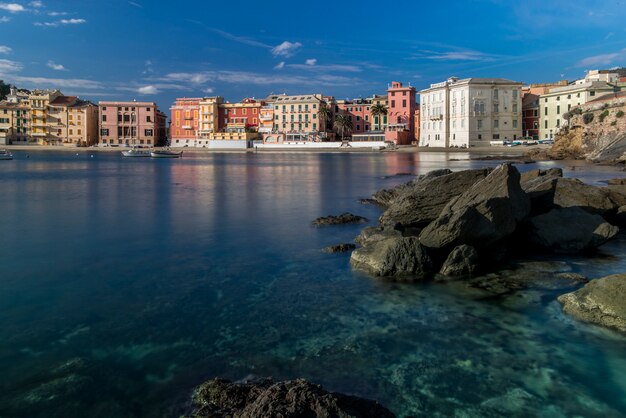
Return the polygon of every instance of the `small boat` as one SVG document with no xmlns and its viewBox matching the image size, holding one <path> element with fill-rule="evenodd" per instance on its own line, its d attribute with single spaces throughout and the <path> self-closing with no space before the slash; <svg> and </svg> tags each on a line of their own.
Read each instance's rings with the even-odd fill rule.
<svg viewBox="0 0 626 418">
<path fill-rule="evenodd" d="M 125 157 L 149 157 L 152 155 L 151 154 L 150 150 L 145 150 L 134 148 L 126 151 L 122 151 L 122 155 Z"/>
<path fill-rule="evenodd" d="M 6 150 L 0 150 L 0 160 L 11 160 L 13 159 L 13 155 Z"/>
<path fill-rule="evenodd" d="M 162 150 L 155 150 L 150 153 L 151 158 L 181 158 L 183 153 L 182 151 Z"/>
</svg>

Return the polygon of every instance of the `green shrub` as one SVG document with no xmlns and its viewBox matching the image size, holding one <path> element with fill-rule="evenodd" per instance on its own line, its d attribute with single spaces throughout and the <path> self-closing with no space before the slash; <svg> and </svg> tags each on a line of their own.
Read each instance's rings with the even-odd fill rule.
<svg viewBox="0 0 626 418">
<path fill-rule="evenodd" d="M 583 122 L 586 124 L 588 124 L 592 122 L 594 118 L 594 115 L 591 113 L 585 113 L 583 116 Z"/>
<path fill-rule="evenodd" d="M 616 126 L 617 125 L 617 121 L 612 121 L 610 125 L 612 126 Z"/>
<path fill-rule="evenodd" d="M 609 115 L 609 110 L 605 110 L 600 114 L 599 119 L 600 120 L 598 121 L 603 122 L 605 118 Z"/>
<path fill-rule="evenodd" d="M 615 116 L 618 118 L 620 118 L 624 116 L 624 112 L 621 110 L 619 110 L 616 114 Z"/>
<path fill-rule="evenodd" d="M 582 113 L 582 108 L 578 107 L 572 110 L 573 115 L 574 114 L 581 115 Z"/>
</svg>

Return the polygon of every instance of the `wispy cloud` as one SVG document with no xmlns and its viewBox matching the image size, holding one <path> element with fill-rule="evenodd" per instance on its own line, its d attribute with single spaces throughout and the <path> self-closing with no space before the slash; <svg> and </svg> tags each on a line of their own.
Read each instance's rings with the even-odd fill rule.
<svg viewBox="0 0 626 418">
<path fill-rule="evenodd" d="M 23 67 L 21 63 L 18 62 L 5 59 L 0 59 L 0 74 L 3 74 L 16 72 L 20 71 Z"/>
<path fill-rule="evenodd" d="M 279 70 L 284 68 L 286 63 L 283 61 L 280 62 L 273 68 Z"/>
<path fill-rule="evenodd" d="M 305 64 L 309 66 L 313 66 L 316 65 L 317 61 L 317 59 L 313 59 L 315 58 L 311 59 L 307 59 L 305 62 Z"/>
<path fill-rule="evenodd" d="M 55 27 L 67 25 L 78 25 L 87 23 L 87 20 L 80 18 L 73 18 L 71 19 L 62 19 L 57 21 L 51 22 L 34 22 L 33 25 L 43 27 Z"/>
<path fill-rule="evenodd" d="M 138 3 L 131 1 L 128 2 L 128 3 L 133 6 L 139 8 L 144 8 L 144 6 Z"/>
<path fill-rule="evenodd" d="M 0 46 L 0 54 L 7 54 L 11 52 L 12 50 L 13 49 L 7 46 L 1 45 Z"/>
<path fill-rule="evenodd" d="M 214 92 L 214 88 L 212 88 L 208 87 L 210 88 L 205 88 L 203 91 L 204 93 L 209 94 L 213 94 Z"/>
<path fill-rule="evenodd" d="M 288 41 L 284 41 L 284 42 L 276 46 L 271 49 L 271 53 L 276 57 L 280 56 L 289 57 L 294 55 L 298 49 L 302 48 L 302 43 L 298 42 L 293 43 Z"/>
<path fill-rule="evenodd" d="M 8 23 L 11 19 L 11 18 L 7 16 L 3 16 L 1 17 L 0 18 L 0 23 Z"/>
<path fill-rule="evenodd" d="M 142 86 L 137 89 L 137 93 L 144 95 L 155 95 L 160 93 L 160 91 L 157 87 L 150 85 L 146 86 Z"/>
<path fill-rule="evenodd" d="M 273 48 L 269 45 L 249 37 L 238 36 L 222 30 L 215 28 L 209 28 L 210 30 L 224 38 L 236 42 L 247 45 L 265 48 Z"/>
<path fill-rule="evenodd" d="M 48 15 L 52 17 L 63 16 L 65 16 L 69 14 L 70 13 L 64 12 L 59 12 L 53 11 L 48 13 Z"/>
<path fill-rule="evenodd" d="M 317 72 L 348 72 L 352 73 L 361 72 L 362 70 L 359 66 L 353 65 L 332 64 L 326 65 L 318 65 L 316 60 L 308 60 L 303 64 L 287 64 L 287 67 L 294 69 Z"/>
<path fill-rule="evenodd" d="M 78 88 L 92 90 L 103 89 L 104 85 L 100 82 L 83 79 L 64 79 L 40 77 L 16 76 L 9 77 L 11 81 L 25 84 L 28 83 L 34 87 L 47 88 Z M 2 71 L 0 65 L 0 73 Z"/>
<path fill-rule="evenodd" d="M 34 8 L 40 8 L 44 7 L 44 5 L 42 1 L 37 0 L 35 1 L 31 1 L 28 5 Z"/>
<path fill-rule="evenodd" d="M 457 51 L 419 51 L 421 52 L 413 57 L 416 58 L 438 61 L 494 61 L 495 56 L 477 51 L 467 50 L 461 50 Z"/>
<path fill-rule="evenodd" d="M 0 10 L 4 10 L 9 12 L 12 13 L 24 12 L 27 10 L 22 5 L 15 3 L 8 3 L 0 2 Z"/>
<path fill-rule="evenodd" d="M 324 74 L 319 74 L 315 76 L 285 75 L 277 76 L 276 73 L 268 74 L 256 73 L 241 71 L 234 71 L 220 70 L 211 72 L 206 71 L 196 72 L 187 72 L 171 73 L 159 79 L 163 81 L 171 81 L 196 85 L 219 82 L 223 83 L 238 84 L 263 85 L 288 85 L 311 86 L 322 86 L 353 85 L 363 82 L 354 78 Z"/>
<path fill-rule="evenodd" d="M 590 68 L 604 66 L 612 64 L 618 61 L 626 59 L 626 48 L 619 51 L 612 53 L 603 54 L 592 56 L 587 57 L 579 61 L 576 65 L 578 67 L 583 67 Z"/>
<path fill-rule="evenodd" d="M 52 61 L 48 61 L 47 66 L 52 69 L 58 71 L 67 71 L 67 70 L 63 65 L 59 64 L 56 63 Z"/>
</svg>

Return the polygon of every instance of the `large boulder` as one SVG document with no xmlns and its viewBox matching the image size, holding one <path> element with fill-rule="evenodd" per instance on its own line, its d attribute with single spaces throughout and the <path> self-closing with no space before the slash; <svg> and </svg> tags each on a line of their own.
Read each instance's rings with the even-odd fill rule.
<svg viewBox="0 0 626 418">
<path fill-rule="evenodd" d="M 444 207 L 454 198 L 459 196 L 481 180 L 487 177 L 492 170 L 487 168 L 485 169 L 469 170 L 435 176 L 428 176 L 416 183 L 410 188 L 405 189 L 403 193 L 393 200 L 380 219 L 381 224 L 386 225 L 400 224 L 405 227 L 417 227 L 424 226 L 438 217 Z"/>
<path fill-rule="evenodd" d="M 195 391 L 192 399 L 194 410 L 190 417 L 197 418 L 247 418 L 270 417 L 347 418 L 392 418 L 396 416 L 377 402 L 343 394 L 329 392 L 320 386 L 301 379 L 291 381 L 275 382 L 270 379 L 263 379 L 250 382 L 236 383 L 221 379 L 214 379 L 198 387 Z"/>
<path fill-rule="evenodd" d="M 316 219 L 312 222 L 313 226 L 343 225 L 344 224 L 355 224 L 369 222 L 366 218 L 346 212 L 340 215 L 331 215 L 324 217 L 320 217 Z"/>
<path fill-rule="evenodd" d="M 419 242 L 418 238 L 414 237 L 392 237 L 387 239 L 377 240 L 369 243 L 365 246 L 354 251 L 351 256 L 351 263 L 355 268 L 366 270 L 377 276 L 388 277 L 395 277 L 411 281 L 425 279 L 431 274 L 433 268 L 431 259 Z"/>
<path fill-rule="evenodd" d="M 528 215 L 530 210 L 530 200 L 520 185 L 520 175 L 517 169 L 510 164 L 502 164 L 492 171 L 486 178 L 475 184 L 468 190 L 457 198 L 453 199 L 442 211 L 440 215 L 422 231 L 419 237 L 420 241 L 424 246 L 435 249 L 450 248 L 464 244 L 470 245 L 478 249 L 490 246 L 508 236 L 514 232 L 518 223 Z"/>
<path fill-rule="evenodd" d="M 577 179 L 546 176 L 535 179 L 525 184 L 525 190 L 531 198 L 533 214 L 538 214 L 545 213 L 554 208 L 580 207 L 588 212 L 602 214 L 615 210 L 620 206 L 614 199 L 610 190 L 586 184 Z"/>
<path fill-rule="evenodd" d="M 561 209 L 554 209 L 547 213 L 528 219 L 526 226 L 526 234 L 530 243 L 557 253 L 577 253 L 598 247 L 614 236 L 619 232 L 619 228 L 608 223 L 601 216 L 590 213 L 578 207 L 570 207 Z"/>
<path fill-rule="evenodd" d="M 440 274 L 451 277 L 468 276 L 476 271 L 478 264 L 478 253 L 474 248 L 468 245 L 461 245 L 454 248 L 448 256 L 441 269 Z"/>
<path fill-rule="evenodd" d="M 382 206 L 389 206 L 394 203 L 397 198 L 408 192 L 421 183 L 428 181 L 434 178 L 452 173 L 452 171 L 448 169 L 437 169 L 429 172 L 409 182 L 397 186 L 391 189 L 383 189 L 376 192 L 372 197 L 372 201 Z"/>
<path fill-rule="evenodd" d="M 586 322 L 592 323 L 617 330 L 626 333 L 626 274 L 617 274 L 591 281 L 582 288 L 574 292 L 562 295 L 558 299 L 563 306 L 563 310 L 577 319 Z"/>
<path fill-rule="evenodd" d="M 563 177 L 563 172 L 561 168 L 551 168 L 546 170 L 536 169 L 530 170 L 520 174 L 520 183 L 523 189 L 526 191 L 533 181 L 537 181 L 537 179 L 546 180 L 549 178 L 554 178 Z"/>
</svg>

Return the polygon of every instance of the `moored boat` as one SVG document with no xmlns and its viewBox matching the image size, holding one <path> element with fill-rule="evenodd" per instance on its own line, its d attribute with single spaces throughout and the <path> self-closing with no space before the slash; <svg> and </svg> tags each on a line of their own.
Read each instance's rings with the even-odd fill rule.
<svg viewBox="0 0 626 418">
<path fill-rule="evenodd" d="M 122 151 L 122 155 L 125 157 L 149 157 L 152 155 L 151 154 L 150 150 L 145 150 L 134 148 L 133 149 Z"/>
<path fill-rule="evenodd" d="M 13 155 L 6 150 L 0 150 L 0 160 L 11 160 L 13 159 Z"/>
<path fill-rule="evenodd" d="M 150 153 L 151 158 L 181 158 L 183 153 L 182 151 L 162 150 L 155 150 Z"/>
</svg>

